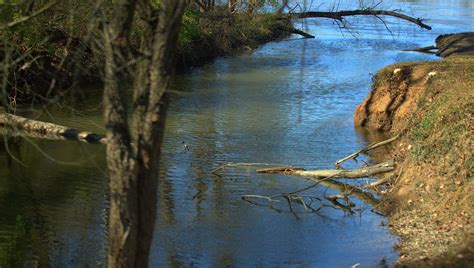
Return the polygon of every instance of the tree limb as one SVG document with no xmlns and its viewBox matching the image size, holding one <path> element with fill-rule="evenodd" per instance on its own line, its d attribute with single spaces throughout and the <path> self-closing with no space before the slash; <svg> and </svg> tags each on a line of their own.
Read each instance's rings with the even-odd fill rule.
<svg viewBox="0 0 474 268">
<path fill-rule="evenodd" d="M 352 179 L 368 177 L 378 174 L 389 172 L 395 170 L 394 161 L 386 161 L 378 164 L 365 167 L 359 168 L 352 170 L 299 170 L 292 168 L 287 169 L 282 171 L 276 171 L 273 169 L 269 172 L 269 169 L 257 170 L 258 173 L 278 173 L 282 173 L 290 175 L 296 175 L 305 177 L 318 178 L 330 177 L 335 178 L 345 178 Z"/>
<path fill-rule="evenodd" d="M 6 24 L 7 25 L 0 26 L 0 30 L 2 30 L 13 27 L 19 24 L 27 21 L 43 13 L 49 9 L 53 6 L 58 2 L 60 2 L 57 0 L 55 0 L 50 2 L 40 9 L 34 13 L 29 16 L 24 17 L 22 18 Z"/>
<path fill-rule="evenodd" d="M 361 154 L 369 151 L 379 147 L 390 143 L 394 141 L 399 138 L 400 135 L 399 134 L 389 139 L 376 143 L 369 144 L 369 145 L 335 162 L 336 169 L 337 168 L 339 168 L 341 163 L 342 163 L 350 159 L 355 159 Z"/>
<path fill-rule="evenodd" d="M 399 18 L 413 23 L 425 29 L 430 30 L 432 29 L 432 27 L 424 23 L 422 19 L 413 17 L 400 13 L 393 11 L 382 10 L 362 9 L 357 10 L 344 11 L 328 12 L 321 12 L 313 11 L 297 13 L 288 14 L 287 17 L 291 19 L 314 18 L 328 18 L 340 21 L 344 21 L 344 17 L 351 16 L 365 16 L 369 15 L 376 16 L 389 16 Z"/>
<path fill-rule="evenodd" d="M 314 38 L 316 37 L 312 35 L 301 30 L 294 28 L 290 29 L 290 31 L 291 33 L 300 35 L 304 37 L 305 38 Z"/>
</svg>

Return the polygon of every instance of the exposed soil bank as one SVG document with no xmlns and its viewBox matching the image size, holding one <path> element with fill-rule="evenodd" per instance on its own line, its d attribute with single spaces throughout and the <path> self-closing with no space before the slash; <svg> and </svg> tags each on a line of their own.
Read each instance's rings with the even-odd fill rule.
<svg viewBox="0 0 474 268">
<path fill-rule="evenodd" d="M 402 266 L 419 267 L 471 267 L 474 262 L 474 181 L 473 173 L 474 163 L 473 151 L 474 111 L 474 57 L 464 56 L 452 56 L 443 60 L 431 62 L 402 63 L 384 68 L 376 76 L 372 91 L 355 111 L 355 125 L 375 130 L 389 131 L 393 134 L 401 133 L 401 137 L 392 146 L 390 155 L 384 158 L 394 158 L 398 167 L 391 176 L 391 182 L 383 198 L 390 221 L 390 228 L 401 237 L 399 249 L 401 256 L 398 264 Z"/>
</svg>

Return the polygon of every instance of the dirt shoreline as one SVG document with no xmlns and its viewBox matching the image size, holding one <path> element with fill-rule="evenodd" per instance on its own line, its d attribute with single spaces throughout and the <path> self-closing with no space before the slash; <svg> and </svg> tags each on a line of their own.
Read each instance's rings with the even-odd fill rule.
<svg viewBox="0 0 474 268">
<path fill-rule="evenodd" d="M 430 62 L 401 63 L 383 68 L 376 76 L 372 91 L 356 109 L 354 119 L 356 126 L 402 135 L 393 145 L 385 158 L 394 158 L 398 168 L 390 176 L 390 183 L 383 197 L 385 210 L 389 218 L 389 227 L 402 239 L 397 247 L 401 256 L 396 265 L 403 267 L 472 267 L 474 263 L 474 181 L 473 173 L 474 161 L 473 153 L 474 112 L 474 56 L 464 53 L 451 53 L 447 59 Z M 447 47 L 443 51 L 454 49 Z"/>
</svg>

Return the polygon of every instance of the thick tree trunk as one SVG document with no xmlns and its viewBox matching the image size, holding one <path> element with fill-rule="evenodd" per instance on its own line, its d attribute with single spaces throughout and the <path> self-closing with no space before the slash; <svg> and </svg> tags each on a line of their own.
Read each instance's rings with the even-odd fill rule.
<svg viewBox="0 0 474 268">
<path fill-rule="evenodd" d="M 168 86 L 172 68 L 172 62 L 179 32 L 179 27 L 184 9 L 184 0 L 161 0 L 159 11 L 153 10 L 149 0 L 122 0 L 117 3 L 114 20 L 104 30 L 104 49 L 106 61 L 105 76 L 104 106 L 107 131 L 107 162 L 109 170 L 111 199 L 109 219 L 109 244 L 108 267 L 147 267 L 149 251 L 153 235 L 153 230 L 156 214 L 156 201 L 158 178 L 158 164 L 164 117 L 161 99 Z M 137 73 L 134 83 L 134 127 L 137 131 L 136 144 L 131 145 L 131 137 L 127 121 L 126 90 L 118 87 L 118 65 L 124 63 L 124 50 L 127 46 L 131 23 L 136 5 L 140 11 L 140 18 L 144 20 L 145 30 L 140 50 L 144 56 L 137 64 Z"/>
<path fill-rule="evenodd" d="M 137 0 L 119 0 L 116 4 L 112 20 L 103 31 L 104 40 L 105 68 L 104 101 L 104 115 L 107 131 L 107 163 L 109 174 L 110 204 L 108 234 L 109 243 L 108 260 L 108 267 L 135 267 L 138 238 L 138 229 L 137 175 L 136 161 L 132 151 L 130 134 L 127 120 L 126 97 L 126 89 L 119 88 L 118 81 L 118 66 L 124 63 L 118 59 L 123 58 L 124 49 L 127 45 Z"/>
<path fill-rule="evenodd" d="M 138 75 L 134 85 L 134 128 L 138 130 L 137 141 L 138 188 L 139 232 L 140 242 L 138 246 L 138 253 L 140 257 L 137 263 L 137 267 L 143 267 L 147 265 L 145 256 L 148 256 L 152 239 L 156 214 L 157 191 L 159 172 L 159 159 L 161 143 L 163 133 L 165 108 L 162 100 L 164 92 L 168 88 L 173 68 L 173 62 L 182 15 L 184 11 L 184 1 L 168 0 L 162 2 L 158 22 L 150 28 L 144 36 L 141 46 L 141 52 L 151 57 L 142 60 L 139 64 Z M 139 10 L 145 17 L 151 15 L 145 10 Z"/>
</svg>

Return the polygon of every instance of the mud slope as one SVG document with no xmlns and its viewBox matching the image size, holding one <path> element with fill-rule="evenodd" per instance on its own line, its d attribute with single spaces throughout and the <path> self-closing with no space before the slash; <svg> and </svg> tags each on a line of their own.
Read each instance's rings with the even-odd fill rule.
<svg viewBox="0 0 474 268">
<path fill-rule="evenodd" d="M 400 139 L 395 142 L 386 158 L 395 158 L 398 169 L 391 175 L 390 182 L 385 191 L 384 199 L 390 219 L 390 228 L 402 238 L 399 247 L 401 255 L 399 265 L 418 267 L 474 267 L 474 180 L 473 176 L 474 92 L 474 57 L 462 56 L 452 56 L 441 61 L 396 64 L 382 69 L 376 76 L 372 91 L 356 109 L 354 118 L 356 126 L 386 131 L 396 134 L 401 133 Z"/>
</svg>

